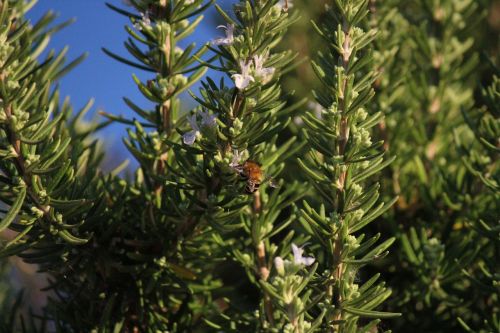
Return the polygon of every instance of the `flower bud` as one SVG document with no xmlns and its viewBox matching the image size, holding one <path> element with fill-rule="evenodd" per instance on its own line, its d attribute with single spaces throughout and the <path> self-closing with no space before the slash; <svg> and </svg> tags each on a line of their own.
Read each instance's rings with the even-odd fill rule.
<svg viewBox="0 0 500 333">
<path fill-rule="evenodd" d="M 284 276 L 285 274 L 284 262 L 282 258 L 278 256 L 274 258 L 274 264 L 277 271 L 280 276 Z"/>
</svg>

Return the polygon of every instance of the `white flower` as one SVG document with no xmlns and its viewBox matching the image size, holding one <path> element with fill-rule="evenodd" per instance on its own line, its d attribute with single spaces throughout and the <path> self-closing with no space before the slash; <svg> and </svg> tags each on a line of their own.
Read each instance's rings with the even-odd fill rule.
<svg viewBox="0 0 500 333">
<path fill-rule="evenodd" d="M 246 63 L 245 62 L 240 60 L 240 62 L 241 74 L 233 74 L 232 77 L 235 83 L 235 86 L 240 90 L 244 90 L 250 83 L 255 81 L 254 77 L 252 77 L 249 73 L 250 62 Z"/>
<path fill-rule="evenodd" d="M 225 46 L 230 45 L 234 42 L 234 25 L 232 24 L 228 24 L 227 26 L 221 25 L 217 26 L 218 30 L 220 28 L 225 29 L 225 31 L 226 37 L 223 37 L 217 38 L 211 41 L 211 44 L 216 46 L 221 45 Z"/>
<path fill-rule="evenodd" d="M 288 10 L 288 9 L 293 7 L 293 0 L 280 0 L 277 4 L 278 7 L 282 10 Z"/>
<path fill-rule="evenodd" d="M 255 66 L 254 75 L 260 79 L 263 85 L 267 83 L 271 80 L 273 75 L 275 71 L 275 68 L 271 67 L 267 68 L 263 67 L 264 63 L 266 60 L 267 56 L 261 55 L 255 55 L 253 58 Z"/>
<path fill-rule="evenodd" d="M 146 13 L 141 13 L 141 19 L 140 21 L 135 23 L 134 26 L 137 30 L 142 30 L 143 26 L 147 28 L 151 26 L 151 20 L 149 15 L 149 11 L 144 12 Z"/>
<path fill-rule="evenodd" d="M 188 145 L 192 145 L 195 141 L 198 136 L 201 135 L 201 131 L 200 126 L 197 121 L 197 114 L 193 114 L 187 118 L 188 122 L 191 126 L 192 130 L 183 134 L 183 142 Z M 214 127 L 216 124 L 216 120 L 217 114 L 210 115 L 208 111 L 200 111 L 201 119 L 202 117 L 201 123 L 201 127 Z"/>
<path fill-rule="evenodd" d="M 292 244 L 292 249 L 294 257 L 294 263 L 297 265 L 302 265 L 309 266 L 313 264 L 316 258 L 312 257 L 304 257 L 303 254 L 304 250 L 293 243 Z"/>
<path fill-rule="evenodd" d="M 187 5 L 193 4 L 194 2 L 194 0 L 185 0 L 184 4 Z"/>
</svg>

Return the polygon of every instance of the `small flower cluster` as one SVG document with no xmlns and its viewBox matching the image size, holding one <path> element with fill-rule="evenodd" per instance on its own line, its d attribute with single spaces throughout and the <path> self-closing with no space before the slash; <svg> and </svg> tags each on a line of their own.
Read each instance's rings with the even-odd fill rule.
<svg viewBox="0 0 500 333">
<path fill-rule="evenodd" d="M 232 77 L 235 83 L 235 85 L 239 90 L 243 90 L 247 88 L 251 82 L 255 82 L 255 77 L 261 84 L 266 84 L 270 82 L 275 71 L 275 68 L 271 67 L 264 67 L 264 64 L 268 57 L 264 55 L 255 55 L 253 58 L 253 63 L 254 67 L 253 71 L 253 75 L 250 74 L 250 66 L 252 65 L 252 61 L 242 61 L 241 59 L 239 63 L 241 71 L 241 74 L 233 74 Z"/>
<path fill-rule="evenodd" d="M 239 60 L 240 73 L 236 73 L 231 76 L 234 81 L 236 87 L 240 90 L 244 90 L 249 86 L 251 82 L 255 82 L 256 80 L 262 84 L 266 84 L 270 82 L 276 69 L 272 67 L 264 67 L 264 64 L 269 56 L 267 55 L 254 55 L 251 59 Z M 235 39 L 234 34 L 235 26 L 232 24 L 228 24 L 227 26 L 221 25 L 217 27 L 225 30 L 227 36 L 218 38 L 211 41 L 211 44 L 215 46 L 229 46 L 233 44 Z M 253 70 L 250 69 L 253 64 Z"/>
</svg>

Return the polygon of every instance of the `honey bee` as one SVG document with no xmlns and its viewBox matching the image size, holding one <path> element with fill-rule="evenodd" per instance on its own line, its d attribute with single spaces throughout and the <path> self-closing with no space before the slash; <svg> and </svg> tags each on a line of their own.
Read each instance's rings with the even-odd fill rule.
<svg viewBox="0 0 500 333">
<path fill-rule="evenodd" d="M 260 185 L 268 181 L 270 182 L 270 187 L 277 187 L 276 183 L 273 179 L 269 177 L 265 177 L 264 172 L 262 169 L 261 165 L 257 162 L 250 160 L 246 160 L 242 165 L 238 165 L 233 168 L 247 181 L 245 189 L 247 193 L 254 193 L 259 189 Z"/>
</svg>

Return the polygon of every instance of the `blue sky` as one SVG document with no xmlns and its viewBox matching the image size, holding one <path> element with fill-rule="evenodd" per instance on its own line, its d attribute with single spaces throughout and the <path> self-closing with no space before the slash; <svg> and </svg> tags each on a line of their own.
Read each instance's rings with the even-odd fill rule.
<svg viewBox="0 0 500 333">
<path fill-rule="evenodd" d="M 76 18 L 76 22 L 53 37 L 49 47 L 60 51 L 66 45 L 70 47 L 67 58 L 71 60 L 85 52 L 89 53 L 88 58 L 80 65 L 61 80 L 60 84 L 62 96 L 69 96 L 74 108 L 78 109 L 87 103 L 90 98 L 95 98 L 93 113 L 100 110 L 119 115 L 131 115 L 132 113 L 123 102 L 122 97 L 126 96 L 143 107 L 149 103 L 140 95 L 131 77 L 133 73 L 144 79 L 151 78 L 151 73 L 142 72 L 138 69 L 129 67 L 110 58 L 101 51 L 102 46 L 123 56 L 128 55 L 123 43 L 128 36 L 123 26 L 130 22 L 127 18 L 109 9 L 102 0 L 39 0 L 33 9 L 28 13 L 28 17 L 34 22 L 50 9 L 59 14 L 57 22 L 62 22 L 71 18 Z M 115 158 L 119 156 L 125 158 L 129 156 L 121 141 L 121 137 L 126 135 L 126 126 L 116 124 L 99 133 L 110 152 L 109 156 Z M 185 41 L 184 45 L 194 41 L 198 46 L 217 36 L 222 32 L 216 30 L 216 17 L 213 8 L 206 14 L 204 20 L 193 35 Z M 222 7 L 229 9 L 231 0 L 218 1 Z M 110 0 L 106 2 L 123 7 L 121 0 Z M 186 96 L 186 103 L 191 103 L 190 97 Z M 192 90 L 198 90 L 195 85 Z"/>
</svg>

